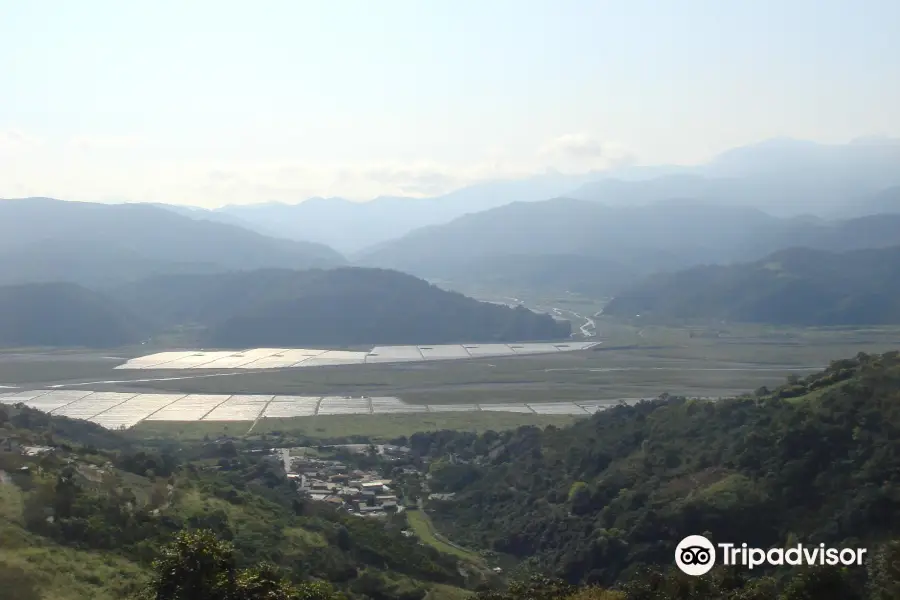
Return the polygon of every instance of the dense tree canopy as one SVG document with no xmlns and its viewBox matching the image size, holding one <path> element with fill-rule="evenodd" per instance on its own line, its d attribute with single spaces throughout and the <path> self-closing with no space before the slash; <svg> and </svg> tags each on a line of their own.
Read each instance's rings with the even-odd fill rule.
<svg viewBox="0 0 900 600">
<path fill-rule="evenodd" d="M 162 326 L 193 324 L 206 328 L 201 337 L 209 345 L 224 347 L 275 347 L 371 344 L 426 344 L 554 339 L 569 337 L 571 325 L 524 309 L 480 302 L 457 293 L 442 290 L 420 279 L 397 272 L 377 269 L 347 269 L 297 271 L 273 270 L 202 276 L 178 276 L 154 278 L 116 291 L 116 297 L 142 314 L 153 317 Z"/>
<path fill-rule="evenodd" d="M 434 519 L 445 534 L 464 544 L 514 555 L 574 583 L 614 584 L 630 578 L 641 567 L 671 566 L 675 544 L 689 534 L 704 534 L 714 540 L 741 542 L 764 548 L 783 546 L 786 542 L 864 547 L 900 533 L 900 398 L 900 359 L 896 353 L 835 361 L 827 370 L 788 384 L 768 394 L 718 401 L 670 398 L 613 408 L 564 430 L 527 428 L 488 437 L 454 433 L 418 434 L 409 441 L 419 455 L 432 459 L 452 453 L 475 472 L 456 487 L 454 501 L 434 503 Z"/>
<path fill-rule="evenodd" d="M 212 531 L 207 530 L 181 531 L 170 544 L 164 547 L 153 564 L 154 576 L 143 596 L 157 600 L 337 600 L 341 597 L 325 582 L 289 583 L 274 565 L 266 563 L 244 569 L 238 569 L 234 549 L 230 543 L 218 539 Z"/>
<path fill-rule="evenodd" d="M 900 246 L 883 249 L 861 250 L 840 254 L 800 248 L 778 252 L 754 263 L 725 266 L 700 266 L 670 274 L 657 275 L 618 294 L 604 310 L 605 314 L 630 318 L 640 314 L 643 319 L 723 319 L 731 321 L 802 325 L 848 325 L 900 323 Z"/>
</svg>

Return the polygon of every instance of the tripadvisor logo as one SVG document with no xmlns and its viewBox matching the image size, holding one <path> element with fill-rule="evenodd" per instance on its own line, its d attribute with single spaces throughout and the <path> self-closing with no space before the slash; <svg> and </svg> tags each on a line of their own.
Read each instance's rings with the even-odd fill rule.
<svg viewBox="0 0 900 600">
<path fill-rule="evenodd" d="M 815 546 L 805 546 L 801 544 L 788 548 L 778 548 L 766 549 L 750 547 L 746 544 L 720 543 L 715 546 L 704 536 L 692 535 L 683 539 L 675 549 L 675 561 L 678 568 L 687 575 L 698 576 L 705 574 L 713 568 L 717 561 L 726 566 L 736 565 L 745 566 L 749 569 L 761 566 L 789 566 L 814 565 L 842 566 L 863 565 L 867 549 L 837 548 L 830 548 L 822 544 Z"/>
</svg>

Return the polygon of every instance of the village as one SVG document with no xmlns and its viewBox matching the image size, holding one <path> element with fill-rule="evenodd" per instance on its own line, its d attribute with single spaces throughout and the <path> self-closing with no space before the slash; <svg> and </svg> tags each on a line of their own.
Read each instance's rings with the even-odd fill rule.
<svg viewBox="0 0 900 600">
<path fill-rule="evenodd" d="M 346 455 L 365 455 L 373 452 L 386 459 L 400 459 L 410 452 L 408 448 L 388 445 L 371 446 L 366 444 L 352 444 L 316 448 L 300 448 L 280 449 L 288 478 L 297 480 L 299 493 L 310 500 L 328 503 L 359 516 L 377 517 L 405 510 L 393 481 L 384 478 L 377 470 L 359 468 L 346 464 L 353 461 L 338 460 L 333 457 L 325 457 L 331 452 L 342 452 Z M 418 473 L 415 469 L 405 467 L 402 472 Z"/>
</svg>

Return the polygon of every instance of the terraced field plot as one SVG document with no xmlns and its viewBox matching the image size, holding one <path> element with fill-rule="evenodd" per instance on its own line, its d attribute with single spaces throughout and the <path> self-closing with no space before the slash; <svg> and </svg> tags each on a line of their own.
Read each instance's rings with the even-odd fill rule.
<svg viewBox="0 0 900 600">
<path fill-rule="evenodd" d="M 611 406 L 611 402 L 596 402 L 588 404 L 572 402 L 467 404 L 443 405 L 409 404 L 395 397 L 285 396 L 246 394 L 187 394 L 96 392 L 81 390 L 38 390 L 29 392 L 9 392 L 0 394 L 0 403 L 13 404 L 20 403 L 52 414 L 91 421 L 109 428 L 129 428 L 143 421 L 165 421 L 188 422 L 194 421 L 253 422 L 260 419 L 282 419 L 296 417 L 464 412 L 489 412 L 524 413 L 536 415 L 587 415 Z"/>
<path fill-rule="evenodd" d="M 378 346 L 367 352 L 315 349 L 259 348 L 237 351 L 200 351 L 162 352 L 129 360 L 115 368 L 120 369 L 255 369 L 302 368 L 351 364 L 370 364 L 468 359 L 489 356 L 513 356 L 519 354 L 551 354 L 589 349 L 597 343 L 569 343 L 487 344 L 465 344 L 422 346 Z"/>
</svg>

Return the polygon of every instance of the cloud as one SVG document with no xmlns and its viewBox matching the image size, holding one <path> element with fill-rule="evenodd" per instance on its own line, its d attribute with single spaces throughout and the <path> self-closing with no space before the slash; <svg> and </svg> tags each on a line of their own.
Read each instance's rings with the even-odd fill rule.
<svg viewBox="0 0 900 600">
<path fill-rule="evenodd" d="M 141 139 L 133 136 L 82 136 L 70 139 L 67 143 L 69 148 L 85 151 L 98 150 L 121 150 L 134 149 L 139 147 L 143 144 Z"/>
<path fill-rule="evenodd" d="M 40 147 L 42 143 L 41 139 L 17 130 L 5 130 L 0 132 L 0 153 L 7 154 L 33 149 Z"/>
<path fill-rule="evenodd" d="M 363 183 L 377 184 L 383 187 L 387 193 L 380 195 L 409 195 L 413 196 L 438 195 L 461 185 L 461 174 L 446 165 L 442 165 L 431 163 L 417 163 L 409 164 L 387 163 L 368 166 L 342 169 L 339 179 L 347 181 L 356 181 Z"/>
<path fill-rule="evenodd" d="M 558 137 L 552 140 L 543 147 L 539 153 L 542 158 L 550 164 L 546 165 L 564 171 L 586 171 L 619 167 L 634 163 L 635 157 L 622 146 L 613 142 L 604 142 L 586 133 L 570 133 Z"/>
<path fill-rule="evenodd" d="M 561 135 L 550 142 L 543 149 L 545 154 L 551 156 L 564 156 L 580 158 L 596 158 L 604 156 L 605 153 L 604 144 L 587 134 L 583 133 Z"/>
<path fill-rule="evenodd" d="M 130 201 L 168 202 L 209 207 L 265 202 L 298 202 L 314 196 L 338 196 L 360 201 L 380 196 L 437 196 L 473 184 L 489 180 L 522 178 L 550 171 L 581 173 L 627 164 L 634 159 L 626 149 L 582 133 L 560 136 L 530 151 L 515 147 L 514 152 L 495 147 L 473 152 L 471 161 L 447 162 L 423 159 L 411 161 L 377 160 L 348 163 L 301 160 L 176 160 L 162 147 L 152 147 L 147 140 L 129 136 L 88 136 L 47 143 L 22 132 L 0 132 L 0 153 L 6 147 L 12 160 L 0 161 L 0 197 L 27 194 L 91 201 L 114 198 Z"/>
</svg>

